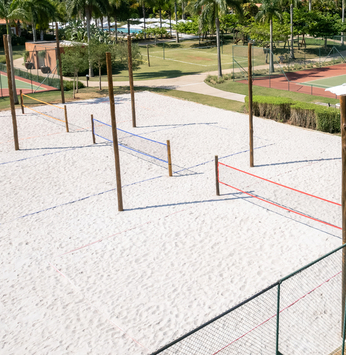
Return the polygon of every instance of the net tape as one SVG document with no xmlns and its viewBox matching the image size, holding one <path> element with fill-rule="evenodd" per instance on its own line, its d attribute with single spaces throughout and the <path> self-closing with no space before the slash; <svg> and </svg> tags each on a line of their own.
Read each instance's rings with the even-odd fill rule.
<svg viewBox="0 0 346 355">
<path fill-rule="evenodd" d="M 47 117 L 61 122 L 65 122 L 65 118 L 64 107 L 61 107 L 41 100 L 30 96 L 25 94 L 22 94 L 23 100 L 23 107 L 24 107 L 35 112 L 39 114 Z M 24 97 L 28 98 L 31 100 L 41 103 L 42 103 L 46 106 L 40 105 L 42 106 L 36 106 L 35 109 L 31 107 L 24 104 Z M 59 109 L 59 111 L 55 110 L 55 109 Z M 54 116 L 51 115 L 53 112 Z M 52 109 L 53 106 L 54 109 Z"/>
<path fill-rule="evenodd" d="M 141 154 L 165 163 L 168 163 L 167 152 L 167 144 L 150 139 L 127 131 L 117 128 L 118 139 L 118 143 L 121 147 L 137 152 Z M 108 124 L 93 118 L 94 124 L 94 135 L 104 139 L 110 142 L 113 142 L 112 131 L 112 127 Z"/>
<path fill-rule="evenodd" d="M 337 225 L 341 216 L 341 204 L 301 191 L 249 173 L 223 163 L 219 162 L 218 169 L 219 183 L 229 187 L 254 198 L 258 200 L 280 208 L 292 213 L 340 230 L 342 229 Z"/>
</svg>

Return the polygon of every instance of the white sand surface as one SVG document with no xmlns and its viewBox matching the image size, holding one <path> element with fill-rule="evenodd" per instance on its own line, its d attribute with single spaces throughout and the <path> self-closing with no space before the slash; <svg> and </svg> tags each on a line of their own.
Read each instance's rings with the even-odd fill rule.
<svg viewBox="0 0 346 355">
<path fill-rule="evenodd" d="M 221 162 L 309 193 L 340 203 L 341 185 L 341 154 L 340 137 L 254 117 L 255 153 L 255 168 L 249 168 L 248 137 L 248 116 L 150 93 L 136 93 L 137 128 L 132 128 L 130 96 L 116 96 L 117 127 L 164 143 L 170 139 L 174 176 L 170 178 L 165 164 L 124 148 L 120 148 L 124 211 L 118 213 L 113 146 L 98 137 L 96 145 L 92 144 L 90 116 L 110 124 L 109 101 L 105 99 L 76 102 L 67 104 L 71 133 L 65 133 L 64 123 L 28 111 L 24 116 L 17 110 L 20 151 L 14 150 L 10 112 L 0 112 L 0 170 L 1 192 L 0 217 L 0 354 L 148 354 L 221 313 L 288 274 L 341 245 L 341 230 L 284 210 L 221 185 L 221 197 L 215 194 L 214 156 L 218 155 Z M 220 170 L 220 178 L 233 186 L 246 189 L 285 206 L 298 209 L 316 218 L 341 227 L 341 208 L 266 183 L 225 168 Z M 61 117 L 55 107 L 38 107 L 40 111 Z"/>
</svg>

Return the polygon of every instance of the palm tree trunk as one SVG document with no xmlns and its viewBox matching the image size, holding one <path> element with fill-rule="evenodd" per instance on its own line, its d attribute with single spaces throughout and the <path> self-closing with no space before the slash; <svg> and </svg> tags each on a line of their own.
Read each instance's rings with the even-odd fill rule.
<svg viewBox="0 0 346 355">
<path fill-rule="evenodd" d="M 175 0 L 174 7 L 175 15 L 175 19 L 176 25 L 178 25 L 177 20 L 177 3 Z M 176 43 L 179 43 L 179 37 L 178 30 L 176 30 Z"/>
<path fill-rule="evenodd" d="M 312 0 L 309 0 L 309 13 L 312 9 Z"/>
<path fill-rule="evenodd" d="M 6 17 L 5 21 L 6 19 L 6 30 L 8 35 L 11 35 L 9 25 L 9 23 Z"/>
<path fill-rule="evenodd" d="M 220 44 L 220 35 L 219 22 L 219 18 L 217 17 L 215 18 L 216 30 L 217 47 L 218 69 L 218 76 L 219 78 L 222 77 L 221 61 Z"/>
<path fill-rule="evenodd" d="M 110 20 L 110 16 L 108 14 L 107 18 L 108 26 L 108 31 L 110 34 L 111 28 L 110 22 L 111 24 Z"/>
<path fill-rule="evenodd" d="M 127 23 L 128 31 L 128 35 L 130 35 L 130 21 L 128 18 Z"/>
<path fill-rule="evenodd" d="M 102 90 L 101 81 L 101 65 L 99 65 L 99 90 L 101 91 Z"/>
<path fill-rule="evenodd" d="M 272 19 L 270 19 L 270 54 L 269 58 L 270 58 L 269 68 L 269 72 L 272 73 L 274 72 L 273 54 L 273 26 Z"/>
<path fill-rule="evenodd" d="M 184 5 L 184 1 L 181 1 L 182 9 L 182 19 L 185 20 Z"/>
<path fill-rule="evenodd" d="M 36 26 L 34 21 L 33 20 L 32 25 L 33 40 L 33 42 L 36 42 L 37 38 L 36 37 Z"/>
<path fill-rule="evenodd" d="M 118 30 L 117 25 L 117 17 L 115 14 L 114 18 L 115 24 L 115 40 L 117 44 L 118 38 L 118 33 L 117 28 Z"/>
<path fill-rule="evenodd" d="M 162 27 L 162 19 L 161 6 L 159 9 L 160 23 L 160 30 Z M 161 34 L 161 40 L 162 38 L 162 32 Z"/>
<path fill-rule="evenodd" d="M 76 75 L 74 72 L 73 85 L 73 97 L 75 100 L 75 79 Z"/>
<path fill-rule="evenodd" d="M 171 9 L 170 12 L 170 16 L 169 14 L 170 24 L 170 37 L 172 37 L 172 30 L 171 15 Z"/>
<path fill-rule="evenodd" d="M 101 30 L 103 31 L 104 30 L 103 21 L 103 17 L 102 15 L 100 22 L 101 20 Z"/>
<path fill-rule="evenodd" d="M 90 25 L 91 15 L 90 11 L 88 7 L 87 6 L 85 10 L 87 25 L 87 33 L 88 43 L 90 43 Z M 89 77 L 93 77 L 94 76 L 92 68 L 91 62 L 89 59 Z M 90 51 L 88 48 L 88 52 Z M 89 55 L 90 57 L 90 52 Z"/>
<path fill-rule="evenodd" d="M 342 23 L 343 25 L 345 21 L 344 12 L 345 12 L 344 9 L 344 0 L 342 0 Z M 344 43 L 344 32 L 342 32 L 341 35 L 341 44 L 343 47 Z"/>
<path fill-rule="evenodd" d="M 145 11 L 145 5 L 144 0 L 142 0 L 142 8 L 144 23 L 143 21 L 144 35 L 144 39 L 146 39 L 146 35 L 145 31 L 146 29 L 145 14 L 146 14 Z"/>
<path fill-rule="evenodd" d="M 290 55 L 291 59 L 292 59 L 296 58 L 294 56 L 294 46 L 293 48 L 294 43 L 293 28 L 293 4 L 291 4 L 290 7 L 290 15 L 291 31 L 291 51 Z"/>
</svg>

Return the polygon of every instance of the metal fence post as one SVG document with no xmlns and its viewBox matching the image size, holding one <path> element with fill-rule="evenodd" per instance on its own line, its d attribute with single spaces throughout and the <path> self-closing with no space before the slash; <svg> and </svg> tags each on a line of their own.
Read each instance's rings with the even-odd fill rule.
<svg viewBox="0 0 346 355">
<path fill-rule="evenodd" d="M 345 333 L 346 323 L 346 312 L 344 312 L 343 328 L 343 332 L 342 339 L 343 339 L 342 348 L 341 355 L 344 355 L 345 347 L 345 335 L 346 331 Z M 345 302 L 345 309 L 346 307 L 346 300 Z"/>
<path fill-rule="evenodd" d="M 233 81 L 235 81 L 234 68 L 234 46 L 232 46 L 232 57 L 233 71 Z"/>
<path fill-rule="evenodd" d="M 280 280 L 278 284 L 277 303 L 277 312 L 276 329 L 276 355 L 280 355 L 279 350 L 279 323 L 280 305 L 280 296 L 281 282 Z"/>
</svg>

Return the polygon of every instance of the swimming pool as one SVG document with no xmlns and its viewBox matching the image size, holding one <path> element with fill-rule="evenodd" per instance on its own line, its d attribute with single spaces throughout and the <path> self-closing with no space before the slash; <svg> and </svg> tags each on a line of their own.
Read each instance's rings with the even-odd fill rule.
<svg viewBox="0 0 346 355">
<path fill-rule="evenodd" d="M 126 34 L 128 33 L 128 29 L 126 28 L 121 27 L 120 29 L 118 26 L 117 30 L 118 32 Z M 138 33 L 142 31 L 142 29 L 134 29 L 130 27 L 130 33 Z M 115 29 L 113 28 L 111 28 L 111 31 L 115 31 Z"/>
</svg>

